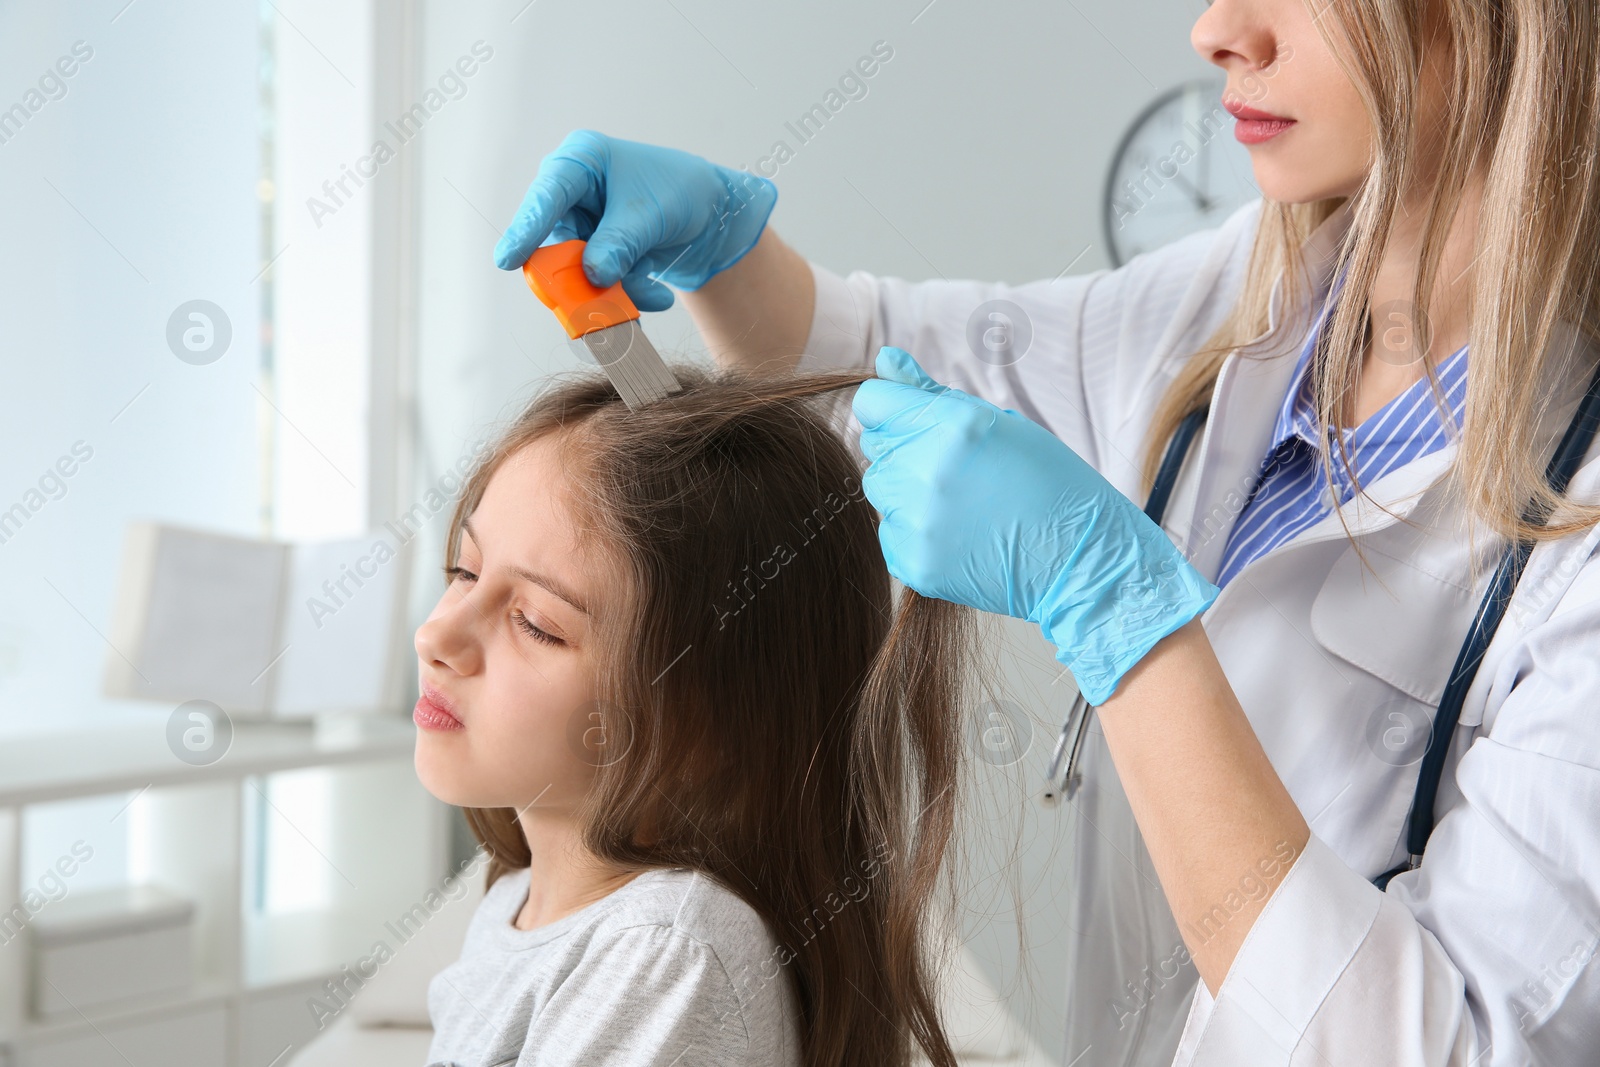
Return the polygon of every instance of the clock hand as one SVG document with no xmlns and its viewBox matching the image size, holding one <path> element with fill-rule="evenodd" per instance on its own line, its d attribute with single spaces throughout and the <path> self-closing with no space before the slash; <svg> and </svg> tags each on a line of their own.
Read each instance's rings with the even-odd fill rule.
<svg viewBox="0 0 1600 1067">
<path fill-rule="evenodd" d="M 1197 207 L 1204 211 L 1209 212 L 1212 208 L 1213 204 L 1212 200 L 1197 188 L 1183 176 L 1182 171 L 1178 169 L 1173 176 L 1173 180 L 1184 186 L 1189 192 Z"/>
</svg>

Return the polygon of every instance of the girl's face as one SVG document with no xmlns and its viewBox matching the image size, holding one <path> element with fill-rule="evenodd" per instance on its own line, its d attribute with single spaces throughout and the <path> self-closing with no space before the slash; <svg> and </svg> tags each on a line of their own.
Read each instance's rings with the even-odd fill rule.
<svg viewBox="0 0 1600 1067">
<path fill-rule="evenodd" d="M 464 806 L 570 810 L 587 790 L 597 764 L 592 750 L 603 720 L 593 717 L 593 628 L 604 609 L 606 584 L 597 580 L 561 488 L 565 484 L 551 436 L 535 441 L 506 460 L 494 474 L 462 534 L 456 566 L 444 594 L 413 640 L 419 659 L 418 737 L 414 765 L 426 789 L 447 803 Z M 451 716 L 440 719 L 425 702 L 442 702 Z"/>
<path fill-rule="evenodd" d="M 1196 52 L 1228 73 L 1224 105 L 1239 118 L 1235 134 L 1249 149 L 1257 185 L 1267 199 L 1293 204 L 1353 195 L 1367 173 L 1373 156 L 1372 127 L 1359 93 L 1324 42 L 1307 0 L 1214 0 L 1196 23 L 1190 37 Z M 1314 0 L 1324 18 L 1333 18 L 1328 0 Z"/>
</svg>

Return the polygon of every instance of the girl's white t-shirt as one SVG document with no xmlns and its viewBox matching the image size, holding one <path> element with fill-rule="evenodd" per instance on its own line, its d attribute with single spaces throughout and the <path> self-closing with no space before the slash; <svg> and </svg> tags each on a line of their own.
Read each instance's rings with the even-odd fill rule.
<svg viewBox="0 0 1600 1067">
<path fill-rule="evenodd" d="M 721 1067 L 728 1064 L 798 1067 L 801 1063 L 798 1010 L 783 952 L 758 914 L 740 898 L 705 876 L 685 870 L 646 871 L 606 897 L 551 924 L 528 931 L 512 925 L 526 900 L 529 875 L 525 869 L 504 874 L 488 889 L 469 925 L 460 959 L 437 974 L 429 985 L 428 1002 L 433 1031 L 428 1067 L 555 1067 L 604 1064 L 619 1067 Z"/>
</svg>

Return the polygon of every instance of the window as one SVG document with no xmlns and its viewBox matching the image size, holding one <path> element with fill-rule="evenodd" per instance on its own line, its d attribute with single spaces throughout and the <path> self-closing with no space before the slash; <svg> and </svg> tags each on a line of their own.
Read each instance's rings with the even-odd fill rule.
<svg viewBox="0 0 1600 1067">
<path fill-rule="evenodd" d="M 107 698 L 99 691 L 110 635 L 126 523 L 146 518 L 248 537 L 313 540 L 358 536 L 391 513 L 376 494 L 395 481 L 394 351 L 373 375 L 374 326 L 391 347 L 400 329 L 393 300 L 374 301 L 373 217 L 392 208 L 401 168 L 358 182 L 353 168 L 370 147 L 378 79 L 374 69 L 375 19 L 403 19 L 404 4 L 378 15 L 371 0 L 318 4 L 303 0 L 178 1 L 178 11 L 151 6 L 7 5 L 0 9 L 0 68 L 13 72 L 0 101 L 0 192 L 9 206 L 8 240 L 0 244 L 0 302 L 7 325 L 6 419 L 0 425 L 0 738 L 38 732 L 80 734 L 86 750 L 115 743 L 116 729 L 162 729 L 172 707 Z M 117 795 L 30 815 L 29 852 L 49 853 L 77 821 L 118 839 L 92 873 L 109 883 L 138 874 L 139 805 L 111 820 L 129 798 Z M 314 823 L 329 791 L 312 774 L 266 778 L 272 804 Z M 304 904 L 282 881 L 261 887 L 266 906 Z M 289 858 L 295 834 L 260 837 Z"/>
</svg>

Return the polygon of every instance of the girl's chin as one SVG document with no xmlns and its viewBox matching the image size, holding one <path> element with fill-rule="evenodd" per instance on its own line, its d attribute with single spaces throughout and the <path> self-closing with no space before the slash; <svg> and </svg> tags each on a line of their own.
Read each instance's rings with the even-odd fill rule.
<svg viewBox="0 0 1600 1067">
<path fill-rule="evenodd" d="M 472 807 L 487 806 L 481 804 L 468 785 L 469 776 L 463 774 L 455 761 L 428 758 L 422 750 L 424 743 L 420 738 L 414 763 L 417 776 L 424 789 L 441 802 L 455 806 Z"/>
</svg>

